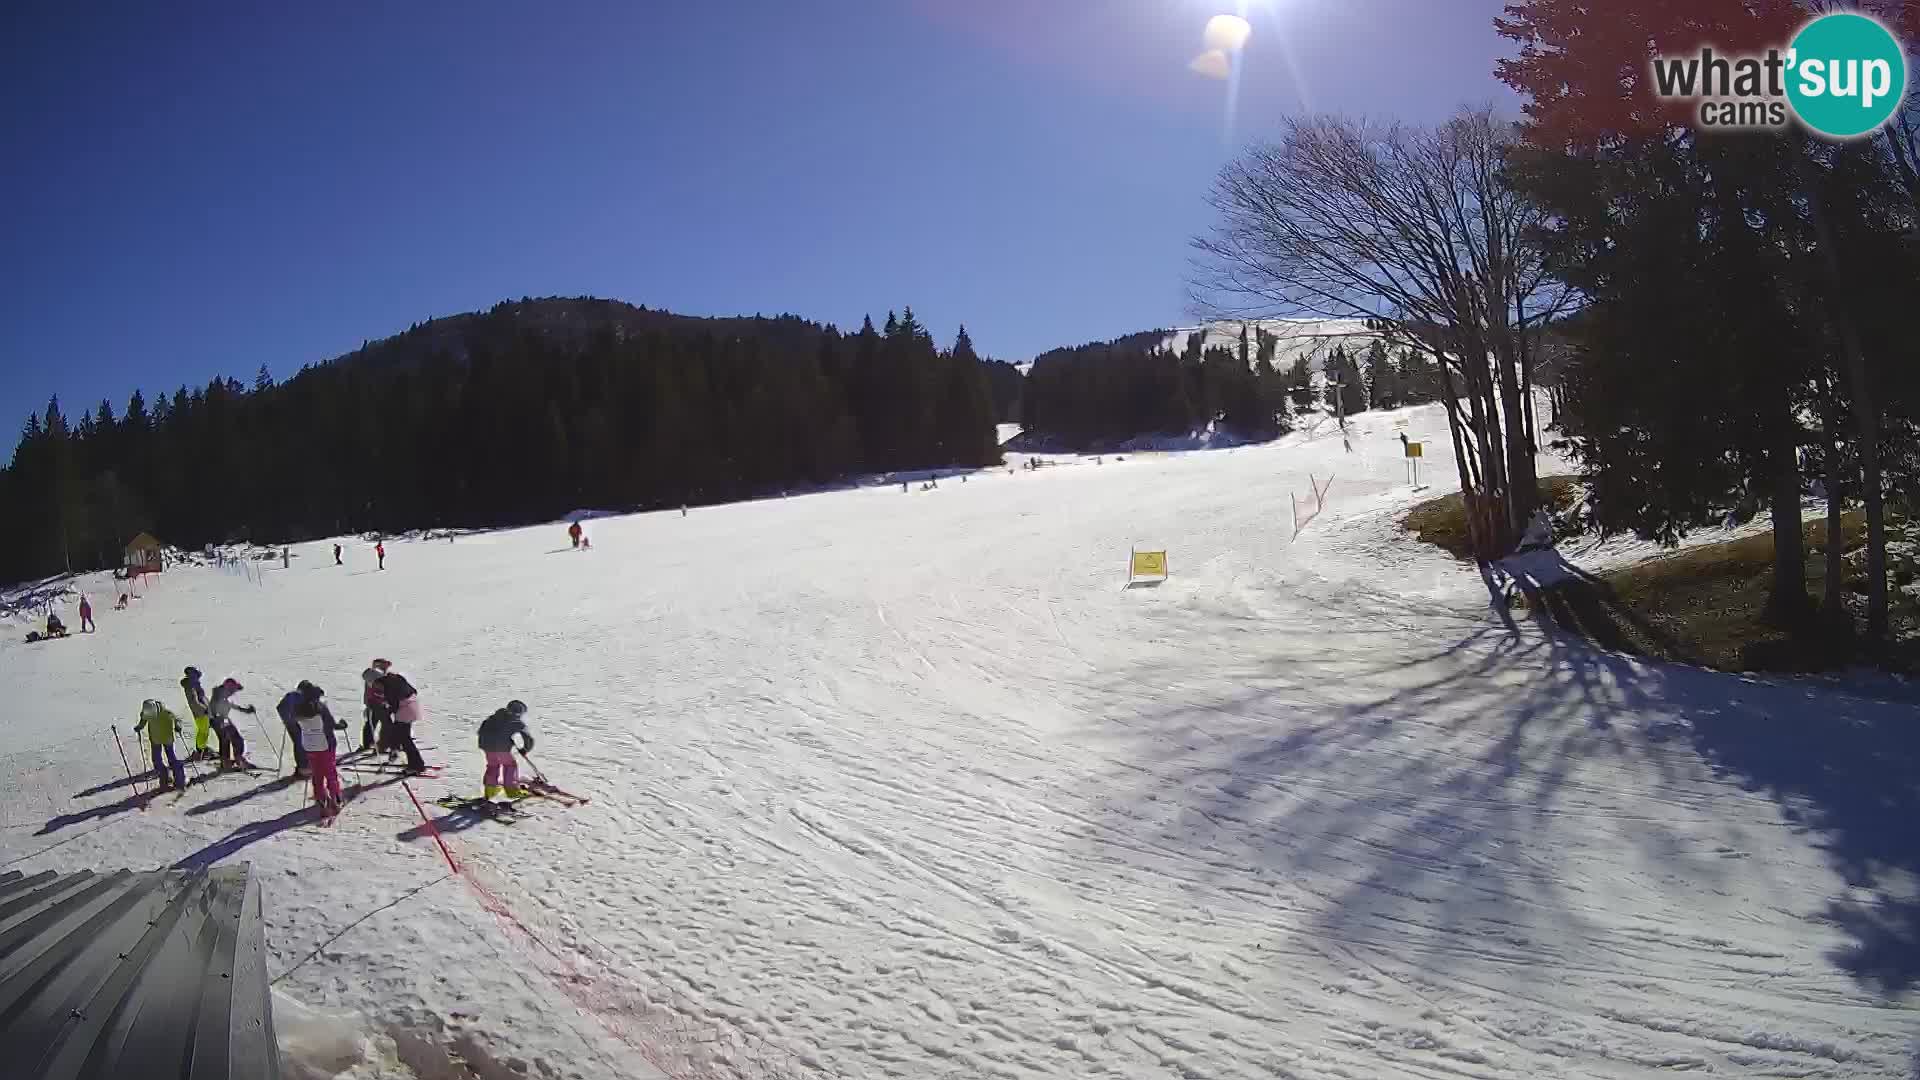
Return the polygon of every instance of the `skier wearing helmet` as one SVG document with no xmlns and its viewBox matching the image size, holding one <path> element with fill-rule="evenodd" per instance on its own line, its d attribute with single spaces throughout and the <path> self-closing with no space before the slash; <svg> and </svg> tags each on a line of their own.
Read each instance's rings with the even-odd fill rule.
<svg viewBox="0 0 1920 1080">
<path fill-rule="evenodd" d="M 324 692 L 312 683 L 303 681 L 294 695 L 297 699 L 291 709 L 294 740 L 304 751 L 304 760 L 312 778 L 313 797 L 323 816 L 329 819 L 338 813 L 342 800 L 342 791 L 337 769 L 338 744 L 334 733 L 347 727 L 344 722 L 336 720 L 322 700 Z"/>
<path fill-rule="evenodd" d="M 285 694 L 276 705 L 276 712 L 282 722 L 294 755 L 294 778 L 306 778 L 309 774 L 307 751 L 300 736 L 300 726 L 295 716 L 295 711 L 302 701 L 317 696 L 318 690 L 310 681 L 302 680 L 296 689 Z"/>
<path fill-rule="evenodd" d="M 510 799 L 522 798 L 528 793 L 519 786 L 514 741 L 516 735 L 523 741 L 518 752 L 529 753 L 535 743 L 526 725 L 527 706 L 521 701 L 513 700 L 483 721 L 478 732 L 478 746 L 485 753 L 486 764 L 483 781 L 483 799 L 492 800 L 503 794 Z"/>
<path fill-rule="evenodd" d="M 180 683 L 185 694 L 189 711 L 195 726 L 195 749 L 189 760 L 206 760 L 214 757 L 208 745 L 211 732 L 208 710 L 208 700 L 206 692 L 201 684 L 201 673 L 196 667 L 188 666 L 184 669 L 184 676 Z"/>
<path fill-rule="evenodd" d="M 389 755 L 396 751 L 406 756 L 406 772 L 417 773 L 425 771 L 426 765 L 414 741 L 413 726 L 425 718 L 417 691 L 401 673 L 392 670 L 392 662 L 379 658 L 371 665 L 382 673 L 378 681 L 391 716 L 389 724 Z"/>
<path fill-rule="evenodd" d="M 175 752 L 173 743 L 178 720 L 159 700 L 149 699 L 143 703 L 140 716 L 134 728 L 136 734 L 144 730 L 149 740 L 154 773 L 161 788 L 183 790 L 187 785 L 184 769 Z"/>
<path fill-rule="evenodd" d="M 237 768 L 250 770 L 257 767 L 245 757 L 244 739 L 232 719 L 231 713 L 236 710 L 253 715 L 258 713 L 255 707 L 234 702 L 231 696 L 245 688 L 231 676 L 214 689 L 208 703 L 209 718 L 219 743 L 220 768 L 224 771 Z"/>
<path fill-rule="evenodd" d="M 376 749 L 389 753 L 389 726 L 391 712 L 387 705 L 381 679 L 384 673 L 380 668 L 371 665 L 362 672 L 364 688 L 363 703 L 365 712 L 360 751 L 366 753 Z"/>
</svg>

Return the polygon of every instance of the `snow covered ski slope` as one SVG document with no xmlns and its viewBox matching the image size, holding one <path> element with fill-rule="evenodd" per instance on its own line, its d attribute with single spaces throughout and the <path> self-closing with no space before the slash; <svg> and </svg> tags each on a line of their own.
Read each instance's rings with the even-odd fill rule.
<svg viewBox="0 0 1920 1080">
<path fill-rule="evenodd" d="M 291 1012 L 353 1010 L 365 1030 L 302 1067 L 401 1077 L 458 1056 L 483 1076 L 770 1075 L 849 1077 L 1346 1077 L 1911 1076 L 1916 958 L 1912 779 L 1882 741 L 1911 725 L 1911 710 L 1806 688 L 1633 662 L 1491 617 L 1482 579 L 1396 533 L 1392 519 L 1409 503 L 1395 421 L 1427 443 L 1427 478 L 1444 492 L 1452 471 L 1441 417 L 1427 409 L 1359 417 L 1351 455 L 1330 430 L 1242 451 L 1103 459 L 971 478 L 589 522 L 591 552 L 570 551 L 563 526 L 389 545 L 386 572 L 358 540 L 335 569 L 329 542 L 301 547 L 257 584 L 210 569 L 172 572 L 129 612 L 101 611 L 99 634 L 45 645 L 0 644 L 0 679 L 11 702 L 0 774 L 0 864 L 23 870 L 252 859 L 264 882 L 272 966 Z M 175 704 L 182 665 L 239 677 L 263 712 L 299 678 L 313 678 L 350 714 L 360 671 L 374 655 L 393 658 L 427 703 L 419 740 L 447 772 L 413 785 L 467 875 L 453 876 L 400 785 L 368 776 L 333 829 L 309 829 L 297 789 L 230 775 L 136 811 L 110 783 L 122 766 L 96 733 L 152 696 Z M 480 786 L 474 727 L 511 696 L 528 701 L 541 767 L 586 806 L 530 800 L 511 827 L 432 805 Z M 1127 551 L 1166 548 L 1172 577 L 1161 587 L 1122 589 Z M 1331 487 L 1325 510 L 1291 540 L 1290 495 L 1309 496 L 1309 474 Z"/>
</svg>

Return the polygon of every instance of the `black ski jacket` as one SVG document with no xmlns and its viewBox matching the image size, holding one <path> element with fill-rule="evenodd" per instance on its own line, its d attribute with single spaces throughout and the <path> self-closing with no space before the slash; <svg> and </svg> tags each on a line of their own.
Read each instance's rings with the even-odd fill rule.
<svg viewBox="0 0 1920 1080">
<path fill-rule="evenodd" d="M 532 751 L 534 742 L 522 716 L 517 715 L 502 707 L 482 722 L 479 730 L 478 743 L 480 749 L 487 752 L 512 752 L 515 748 L 513 740 L 517 734 L 524 740 L 524 745 L 519 748 L 523 753 Z"/>
</svg>

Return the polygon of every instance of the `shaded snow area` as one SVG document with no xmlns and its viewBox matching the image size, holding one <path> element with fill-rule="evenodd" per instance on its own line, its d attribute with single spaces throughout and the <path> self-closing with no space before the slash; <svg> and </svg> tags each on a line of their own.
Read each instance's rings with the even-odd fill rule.
<svg viewBox="0 0 1920 1080">
<path fill-rule="evenodd" d="M 986 471 L 930 489 L 870 488 L 591 522 L 592 551 L 571 551 L 563 526 L 389 544 L 385 573 L 358 539 L 335 569 L 329 542 L 302 546 L 255 580 L 202 567 L 167 572 L 129 612 L 100 611 L 100 633 L 46 644 L 0 643 L 0 678 L 12 702 L 0 767 L 0 865 L 30 870 L 251 860 L 262 883 L 283 1036 L 302 1076 L 1175 1077 L 1911 1076 L 1917 1016 L 1906 994 L 1920 966 L 1912 710 L 1834 691 L 1634 662 L 1496 616 L 1481 576 L 1400 535 L 1394 520 L 1410 503 L 1452 487 L 1444 420 L 1427 408 L 1357 417 L 1350 454 L 1331 424 L 1261 447 Z M 462 870 L 453 874 L 404 789 L 369 773 L 334 828 L 314 826 L 297 789 L 234 774 L 134 809 L 106 726 L 152 695 L 177 704 L 182 665 L 240 678 L 269 720 L 276 695 L 304 676 L 354 715 L 359 671 L 378 654 L 421 687 L 427 757 L 450 771 L 412 784 Z M 587 805 L 534 800 L 513 824 L 462 816 L 430 800 L 480 786 L 476 722 L 512 696 L 530 703 L 540 765 Z M 1129 547 L 1166 548 L 1172 577 L 1160 587 L 1122 589 Z M 1428 493 L 1409 492 L 1397 434 L 1426 439 Z M 1290 497 L 1327 487 L 1325 508 L 1292 540 Z M 272 739 L 243 719 L 255 758 L 273 763 Z"/>
</svg>

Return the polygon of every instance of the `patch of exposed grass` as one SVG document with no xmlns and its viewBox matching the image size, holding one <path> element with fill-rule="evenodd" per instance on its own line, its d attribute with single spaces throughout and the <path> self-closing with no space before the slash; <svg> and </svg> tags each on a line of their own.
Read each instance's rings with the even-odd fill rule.
<svg viewBox="0 0 1920 1080">
<path fill-rule="evenodd" d="M 1766 618 L 1771 587 L 1773 544 L 1770 532 L 1693 547 L 1598 575 L 1584 575 L 1514 598 L 1519 608 L 1535 602 L 1561 626 L 1612 650 L 1733 671 L 1808 672 L 1866 663 L 1920 671 L 1920 637 L 1898 643 L 1894 655 L 1868 655 L 1859 640 L 1819 631 L 1820 622 L 1789 629 Z M 1463 560 L 1471 559 L 1464 500 L 1458 492 L 1418 504 L 1401 521 L 1407 531 Z M 1841 516 L 1846 575 L 1843 592 L 1864 593 L 1865 516 L 1857 511 Z M 1807 594 L 1816 605 L 1824 595 L 1826 574 L 1826 520 L 1823 516 L 1804 521 Z M 1541 478 L 1542 502 L 1556 519 L 1563 518 L 1577 497 L 1575 476 Z M 1920 626 L 1920 599 L 1895 588 L 1889 593 L 1895 625 Z M 1920 579 L 1920 556 L 1894 558 L 1896 544 L 1889 542 L 1891 586 Z"/>
<path fill-rule="evenodd" d="M 1772 535 L 1764 533 L 1681 551 L 1589 578 L 1574 580 L 1535 592 L 1537 599 L 1558 624 L 1607 647 L 1659 659 L 1682 661 L 1725 670 L 1810 671 L 1858 662 L 1853 642 L 1800 629 L 1797 634 L 1764 618 L 1770 587 L 1773 554 Z M 1805 522 L 1808 592 L 1817 601 L 1824 591 L 1826 526 L 1822 519 Z M 1865 517 L 1855 512 L 1842 517 L 1843 548 L 1850 551 L 1864 542 Z"/>
<path fill-rule="evenodd" d="M 1472 560 L 1473 554 L 1468 529 L 1465 499 L 1459 491 L 1421 503 L 1412 508 L 1402 520 L 1402 526 L 1422 542 L 1435 544 L 1461 560 Z M 1577 477 L 1564 475 L 1538 478 L 1538 489 L 1543 504 L 1556 519 L 1571 508 L 1578 496 Z"/>
</svg>

